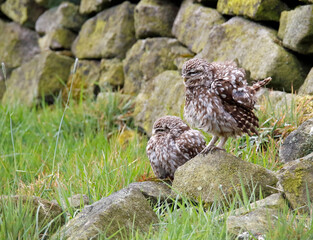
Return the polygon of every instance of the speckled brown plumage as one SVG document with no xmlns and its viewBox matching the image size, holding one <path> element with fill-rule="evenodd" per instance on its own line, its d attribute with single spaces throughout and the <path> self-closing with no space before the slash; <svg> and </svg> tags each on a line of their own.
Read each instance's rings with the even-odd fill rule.
<svg viewBox="0 0 313 240">
<path fill-rule="evenodd" d="M 255 94 L 260 88 L 269 82 L 272 78 L 267 78 L 254 84 L 253 86 L 248 86 L 244 69 L 237 67 L 235 63 L 231 62 L 219 63 L 209 63 L 203 59 L 195 58 L 187 61 L 183 66 L 182 73 L 186 89 L 186 98 L 184 110 L 184 116 L 188 123 L 197 128 L 202 129 L 207 132 L 213 134 L 213 138 L 209 144 L 208 149 L 212 148 L 220 136 L 221 140 L 217 147 L 222 148 L 228 137 L 239 135 L 246 133 L 250 135 L 257 134 L 258 119 L 253 112 L 254 106 L 256 101 Z"/>
<path fill-rule="evenodd" d="M 161 179 L 169 178 L 174 179 L 174 173 L 178 167 L 182 165 L 189 160 L 194 157 L 204 149 L 206 145 L 203 135 L 198 131 L 192 129 L 178 117 L 172 116 L 165 116 L 158 119 L 154 124 L 151 137 L 148 142 L 146 150 L 149 159 L 153 170 L 156 176 Z"/>
</svg>

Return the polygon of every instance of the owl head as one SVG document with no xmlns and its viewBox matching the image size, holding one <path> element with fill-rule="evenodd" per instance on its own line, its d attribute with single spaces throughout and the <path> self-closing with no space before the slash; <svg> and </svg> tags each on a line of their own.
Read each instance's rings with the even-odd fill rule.
<svg viewBox="0 0 313 240">
<path fill-rule="evenodd" d="M 179 117 L 173 116 L 164 116 L 156 120 L 153 126 L 152 132 L 152 136 L 157 136 L 155 135 L 162 136 L 166 136 L 169 134 L 174 137 L 177 137 L 185 131 L 189 130 L 190 128 L 187 124 L 182 121 Z"/>
<path fill-rule="evenodd" d="M 182 76 L 184 80 L 184 83 L 186 87 L 206 86 L 210 86 L 212 82 L 213 77 L 212 66 L 206 60 L 198 58 L 194 58 L 187 61 L 183 64 L 182 71 Z"/>
</svg>

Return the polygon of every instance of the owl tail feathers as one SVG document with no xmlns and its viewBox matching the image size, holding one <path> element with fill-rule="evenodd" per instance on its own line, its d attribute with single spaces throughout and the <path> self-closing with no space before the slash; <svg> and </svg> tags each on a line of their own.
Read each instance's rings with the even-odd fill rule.
<svg viewBox="0 0 313 240">
<path fill-rule="evenodd" d="M 262 87 L 268 84 L 272 79 L 273 78 L 270 77 L 266 78 L 263 80 L 256 82 L 258 83 L 253 84 L 252 88 L 253 88 L 254 91 L 257 91 Z"/>
</svg>

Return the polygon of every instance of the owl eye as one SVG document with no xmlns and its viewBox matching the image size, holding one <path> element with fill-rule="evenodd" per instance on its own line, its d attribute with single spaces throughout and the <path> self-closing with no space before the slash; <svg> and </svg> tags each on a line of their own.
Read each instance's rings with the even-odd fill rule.
<svg viewBox="0 0 313 240">
<path fill-rule="evenodd" d="M 197 70 L 195 71 L 189 72 L 188 75 L 190 76 L 194 76 L 200 73 L 201 72 Z"/>
<path fill-rule="evenodd" d="M 155 130 L 156 134 L 158 132 L 164 132 L 166 130 L 163 128 L 156 128 Z"/>
</svg>

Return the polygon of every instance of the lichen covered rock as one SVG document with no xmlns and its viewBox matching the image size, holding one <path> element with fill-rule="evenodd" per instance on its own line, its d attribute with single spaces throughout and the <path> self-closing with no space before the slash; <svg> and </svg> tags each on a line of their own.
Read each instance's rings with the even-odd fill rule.
<svg viewBox="0 0 313 240">
<path fill-rule="evenodd" d="M 299 94 L 304 94 L 313 95 L 313 68 L 311 68 L 311 69 L 305 80 L 303 84 L 300 88 L 299 90 Z"/>
<path fill-rule="evenodd" d="M 124 87 L 125 93 L 132 94 L 138 93 L 140 90 L 142 85 L 160 73 L 166 70 L 176 70 L 177 66 L 175 65 L 175 61 L 179 58 L 183 58 L 187 59 L 193 56 L 193 55 L 189 50 L 179 43 L 176 39 L 168 38 L 151 38 L 143 40 L 138 40 L 128 52 L 126 58 L 123 62 L 125 78 L 125 82 Z"/>
<path fill-rule="evenodd" d="M 49 31 L 45 36 L 41 37 L 38 41 L 40 47 L 42 51 L 51 49 L 53 50 L 57 50 L 70 49 L 72 44 L 75 39 L 77 35 L 71 31 L 67 29 L 63 28 L 56 28 L 56 29 Z"/>
<path fill-rule="evenodd" d="M 121 60 L 116 58 L 112 59 L 103 59 L 102 58 L 100 67 L 101 69 L 101 76 L 100 74 L 99 84 L 100 88 L 104 89 L 109 85 L 117 87 L 118 86 L 122 86 L 124 83 L 124 77 L 123 64 Z"/>
<path fill-rule="evenodd" d="M 306 75 L 306 71 L 297 58 L 297 57 L 289 52 L 277 43 L 276 31 L 244 19 L 239 17 L 234 17 L 224 24 L 216 26 L 210 31 L 209 37 L 206 45 L 202 52 L 196 56 L 201 57 L 206 59 L 210 62 L 215 61 L 238 60 L 240 66 L 251 72 L 251 79 L 262 79 L 271 76 L 272 80 L 268 86 L 287 91 L 291 91 L 291 88 L 298 89 L 304 81 Z"/>
<path fill-rule="evenodd" d="M 242 15 L 250 18 L 256 20 L 262 20 L 279 21 L 281 12 L 288 9 L 287 5 L 283 1 L 277 0 L 251 0 L 247 1 L 229 0 L 219 0 L 217 6 L 217 10 L 223 14 L 232 15 Z"/>
<path fill-rule="evenodd" d="M 19 66 L 23 63 L 27 62 L 33 58 L 37 54 L 41 51 L 38 45 L 38 37 L 37 33 L 29 29 L 23 27 L 13 22 L 9 23 L 6 23 L 0 20 L 0 50 L 1 62 L 5 63 L 7 69 L 15 68 Z"/>
<path fill-rule="evenodd" d="M 118 3 L 122 1 L 120 0 L 81 0 L 80 8 L 79 10 L 81 14 L 90 14 L 94 13 L 99 12 L 105 8 Z"/>
<path fill-rule="evenodd" d="M 184 100 L 184 86 L 183 81 L 180 75 L 177 71 L 165 71 L 155 77 L 155 78 L 145 85 L 136 98 L 135 103 L 135 110 L 134 112 L 136 125 L 141 126 L 150 136 L 153 124 L 159 117 L 166 115 L 174 115 L 179 116 L 183 110 Z"/>
<path fill-rule="evenodd" d="M 306 5 L 304 6 L 300 6 L 295 9 L 290 11 L 286 11 L 282 12 L 280 20 L 280 24 L 278 33 L 278 37 L 282 39 L 283 45 L 288 48 L 303 54 L 313 54 L 313 5 Z"/>
<path fill-rule="evenodd" d="M 208 40 L 209 36 L 210 30 L 213 26 L 224 23 L 225 21 L 221 14 L 219 14 L 216 10 L 211 8 L 205 7 L 199 4 L 192 4 L 189 0 L 185 0 L 182 5 L 178 13 L 174 23 L 172 31 L 175 37 L 181 42 L 194 52 L 199 53 L 204 47 Z"/>
<path fill-rule="evenodd" d="M 1 7 L 1 11 L 7 16 L 14 21 L 22 25 L 33 28 L 38 17 L 44 12 L 44 8 L 37 4 L 35 1 L 31 0 L 8 0 L 2 4 Z"/>
<path fill-rule="evenodd" d="M 126 1 L 119 5 L 105 10 L 101 12 L 94 17 L 85 22 L 78 36 L 74 42 L 72 48 L 72 50 L 76 57 L 81 58 L 113 58 L 115 57 L 123 59 L 127 51 L 133 44 L 136 40 L 135 39 L 134 16 L 133 15 L 135 6 Z"/>
<path fill-rule="evenodd" d="M 41 15 L 38 19 L 36 23 L 36 31 L 41 34 L 44 34 L 49 32 L 57 28 L 62 28 L 69 29 L 74 31 L 78 31 L 85 20 L 85 17 L 81 16 L 78 11 L 78 6 L 75 5 L 69 2 L 65 2 L 56 7 L 50 9 Z"/>
<path fill-rule="evenodd" d="M 171 37 L 171 29 L 177 13 L 179 8 L 173 3 L 169 1 L 163 0 L 141 0 L 135 9 L 135 16 L 134 14 L 135 21 L 136 37 L 139 38 L 156 37 L 154 36 L 165 37 Z"/>
<path fill-rule="evenodd" d="M 285 195 L 290 204 L 293 209 L 298 209 L 302 212 L 309 212 L 310 207 L 309 206 L 308 199 L 313 200 L 313 152 L 305 157 L 297 159 L 297 160 L 286 163 L 283 167 L 279 172 L 279 183 L 282 187 Z"/>
<path fill-rule="evenodd" d="M 74 60 L 72 58 L 60 55 L 50 51 L 47 51 L 35 56 L 31 61 L 25 63 L 20 67 L 12 71 L 12 73 L 7 83 L 8 87 L 3 98 L 3 102 L 13 104 L 19 103 L 30 107 L 32 104 L 37 103 L 37 99 L 42 96 L 54 94 L 54 93 L 62 88 L 62 84 L 61 80 L 66 83 L 70 72 L 70 68 Z"/>
<path fill-rule="evenodd" d="M 267 169 L 255 164 L 244 161 L 222 150 L 217 150 L 204 156 L 200 154 L 183 165 L 176 170 L 172 187 L 173 187 L 173 191 L 198 201 L 200 200 L 209 205 L 216 201 L 222 201 L 226 203 L 230 201 L 237 193 L 241 196 L 243 187 L 245 190 L 248 195 L 252 193 L 252 189 L 262 189 L 264 198 L 275 191 L 270 187 L 276 185 L 277 179 L 274 173 Z M 257 198 L 258 191 L 255 192 Z"/>
<path fill-rule="evenodd" d="M 72 219 L 57 233 L 51 239 L 58 239 L 62 238 L 67 239 L 92 239 L 97 237 L 101 233 L 108 237 L 115 233 L 115 238 L 119 238 L 127 236 L 130 233 L 137 230 L 144 232 L 148 231 L 151 224 L 158 222 L 158 218 L 150 206 L 148 202 L 139 189 L 126 188 L 119 191 L 94 203 L 91 205 L 84 208 L 76 217 Z"/>
<path fill-rule="evenodd" d="M 285 162 L 285 163 L 305 156 L 313 152 L 313 118 L 311 118 L 300 125 L 300 127 L 287 136 L 280 148 L 279 153 L 280 161 Z"/>
</svg>

